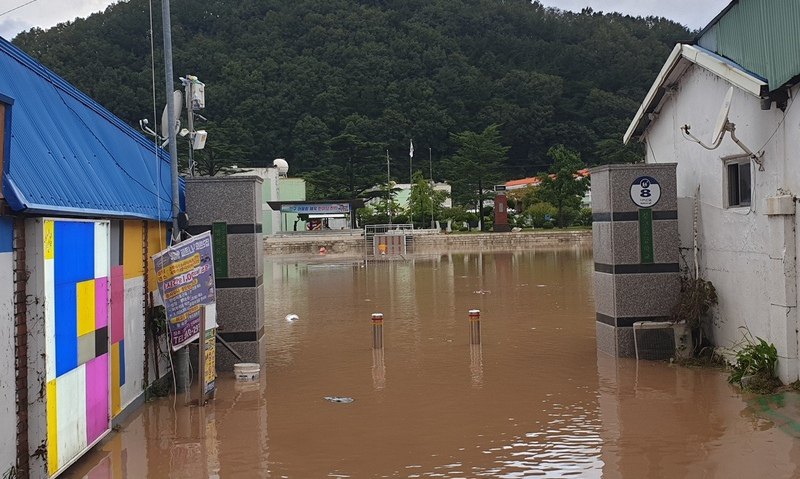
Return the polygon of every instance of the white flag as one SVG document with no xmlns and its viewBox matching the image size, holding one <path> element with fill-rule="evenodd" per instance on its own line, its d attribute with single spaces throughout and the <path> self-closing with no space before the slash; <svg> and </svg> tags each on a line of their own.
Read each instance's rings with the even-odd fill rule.
<svg viewBox="0 0 800 479">
<path fill-rule="evenodd" d="M 413 140 L 410 140 L 410 150 L 409 155 L 412 159 L 413 158 L 414 152 Z"/>
</svg>

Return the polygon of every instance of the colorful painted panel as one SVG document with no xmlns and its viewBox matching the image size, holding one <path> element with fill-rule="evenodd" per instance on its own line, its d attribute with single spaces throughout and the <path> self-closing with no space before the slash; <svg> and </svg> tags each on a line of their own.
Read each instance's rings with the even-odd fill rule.
<svg viewBox="0 0 800 479">
<path fill-rule="evenodd" d="M 123 229 L 123 262 L 125 275 L 125 279 L 130 279 L 144 276 L 144 221 L 125 221 Z"/>
<path fill-rule="evenodd" d="M 147 262 L 148 282 L 146 286 L 148 292 L 157 292 L 157 282 L 154 268 L 154 264 L 150 256 L 155 253 L 166 249 L 168 233 L 167 227 L 156 222 L 147 222 Z"/>
<path fill-rule="evenodd" d="M 111 376 L 111 412 L 114 417 L 121 412 L 122 408 L 120 389 L 124 383 L 124 348 L 125 326 L 125 279 L 123 266 L 113 266 L 111 270 L 111 302 L 110 306 L 111 316 L 110 358 Z"/>
<path fill-rule="evenodd" d="M 52 476 L 105 434 L 110 429 L 110 385 L 109 324 L 109 288 L 110 284 L 109 223 L 104 221 L 45 220 L 43 227 L 44 272 L 46 348 L 48 473 Z"/>
</svg>

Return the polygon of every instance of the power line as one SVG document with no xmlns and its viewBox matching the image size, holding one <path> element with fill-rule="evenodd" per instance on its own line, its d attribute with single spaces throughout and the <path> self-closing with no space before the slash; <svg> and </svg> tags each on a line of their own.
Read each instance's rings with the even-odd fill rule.
<svg viewBox="0 0 800 479">
<path fill-rule="evenodd" d="M 21 8 L 36 2 L 37 0 L 29 0 L 29 1 L 11 9 L 0 13 L 0 16 L 3 16 L 7 14 L 17 10 Z"/>
</svg>

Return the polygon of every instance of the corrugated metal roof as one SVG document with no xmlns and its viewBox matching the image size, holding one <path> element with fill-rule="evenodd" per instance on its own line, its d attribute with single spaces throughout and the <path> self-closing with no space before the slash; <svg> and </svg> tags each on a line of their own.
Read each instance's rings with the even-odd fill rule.
<svg viewBox="0 0 800 479">
<path fill-rule="evenodd" d="M 748 70 L 768 79 L 769 91 L 774 91 L 800 75 L 800 56 L 797 52 L 800 47 L 800 3 L 796 0 L 740 0 L 733 2 L 704 29 L 696 43 L 705 48 L 734 61 Z"/>
<path fill-rule="evenodd" d="M 132 217 L 163 220 L 171 217 L 170 163 L 168 154 L 100 105 L 4 39 L 0 38 L 0 94 L 12 100 L 11 113 L 10 147 L 4 165 L 2 189 L 12 210 L 29 213 L 111 217 Z"/>
</svg>

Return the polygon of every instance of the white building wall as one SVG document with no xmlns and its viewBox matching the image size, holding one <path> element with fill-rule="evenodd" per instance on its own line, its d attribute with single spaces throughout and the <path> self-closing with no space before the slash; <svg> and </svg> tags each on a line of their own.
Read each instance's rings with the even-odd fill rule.
<svg viewBox="0 0 800 479">
<path fill-rule="evenodd" d="M 13 253 L 10 248 L 13 237 L 11 218 L 0 218 L 0 279 L 0 335 L 0 477 L 5 477 L 16 465 L 16 413 L 14 327 L 13 276 Z"/>
<path fill-rule="evenodd" d="M 145 286 L 143 276 L 124 280 L 125 295 L 124 300 L 124 316 L 125 320 L 124 327 L 125 383 L 120 388 L 120 406 L 123 411 L 143 394 L 144 386 L 144 374 L 145 338 L 144 327 L 145 321 L 143 301 L 145 297 Z"/>
<path fill-rule="evenodd" d="M 737 137 L 750 148 L 757 151 L 763 148 L 765 171 L 758 171 L 757 165 L 751 163 L 752 191 L 751 207 L 725 209 L 724 168 L 722 158 L 743 153 L 727 134 L 720 147 L 712 152 L 682 137 L 680 126 L 690 123 L 692 134 L 710 144 L 712 132 L 721 104 L 730 84 L 697 66 L 693 66 L 682 78 L 645 134 L 647 163 L 678 163 L 677 182 L 681 244 L 685 257 L 691 265 L 692 227 L 692 207 L 699 184 L 699 261 L 701 276 L 713 282 L 719 295 L 719 304 L 714 313 L 714 340 L 717 345 L 729 347 L 742 340 L 742 327 L 748 328 L 751 334 L 775 343 L 783 359 L 779 368 L 783 381 L 797 379 L 797 333 L 796 242 L 794 236 L 794 216 L 785 217 L 767 216 L 764 210 L 765 198 L 776 195 L 781 191 L 800 194 L 800 140 L 797 133 L 800 109 L 788 109 L 787 115 L 775 107 L 768 111 L 761 110 L 759 99 L 735 87 L 729 118 L 736 126 Z M 783 236 L 781 218 L 790 218 L 788 234 Z"/>
</svg>

